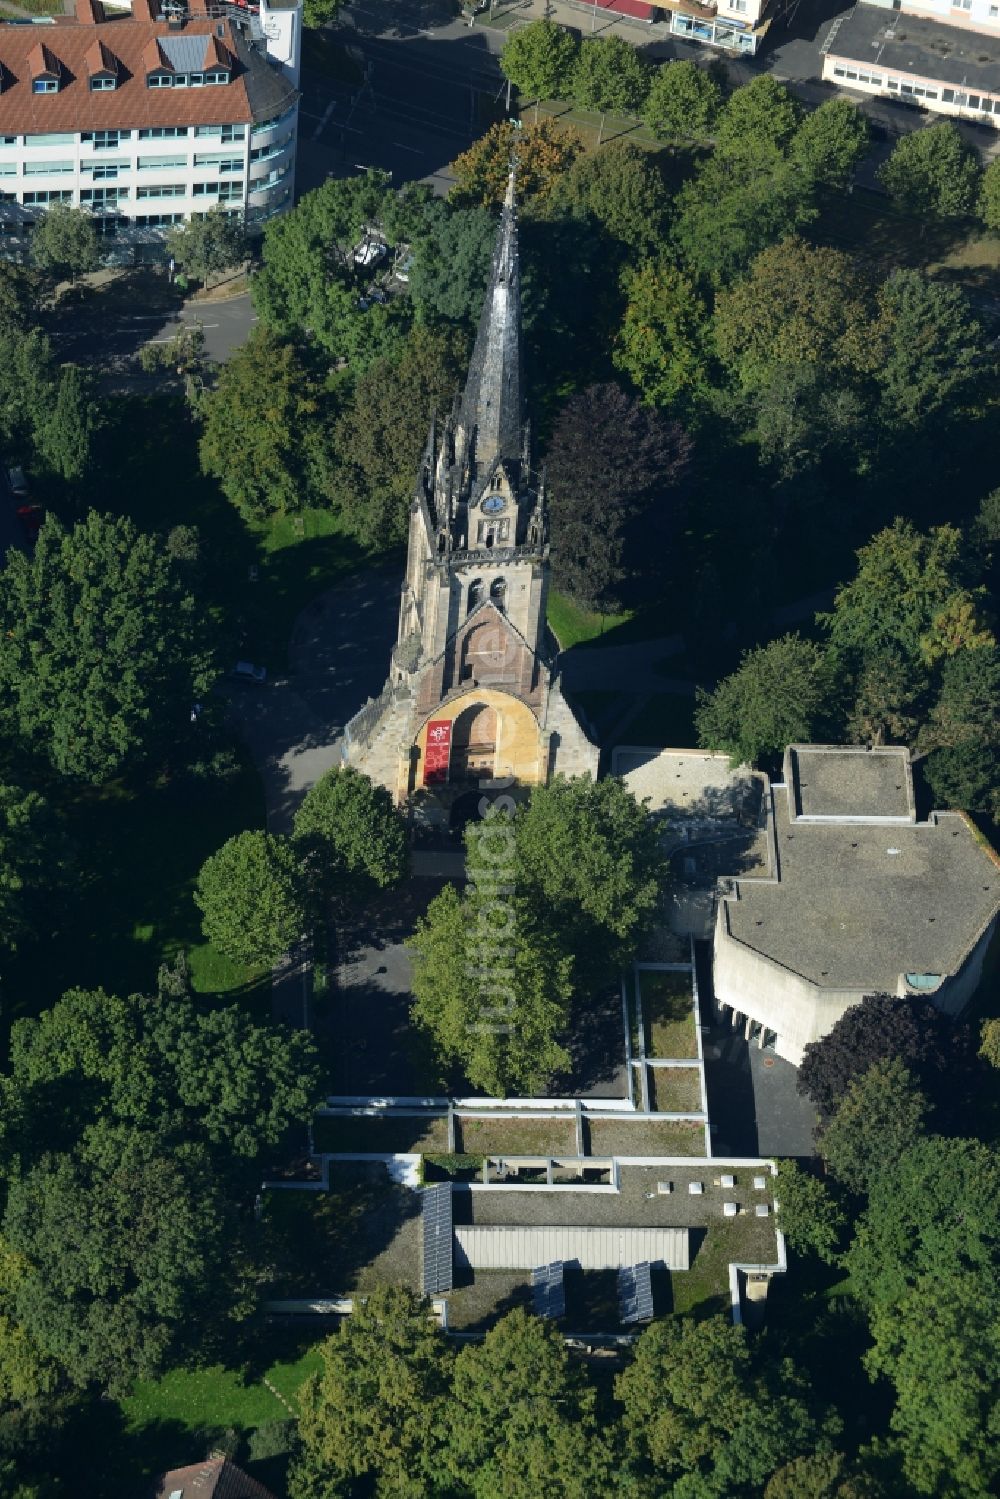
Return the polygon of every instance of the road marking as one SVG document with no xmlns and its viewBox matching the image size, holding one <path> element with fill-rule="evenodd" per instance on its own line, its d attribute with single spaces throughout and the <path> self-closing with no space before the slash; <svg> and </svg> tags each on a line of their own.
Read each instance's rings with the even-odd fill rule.
<svg viewBox="0 0 1000 1499">
<path fill-rule="evenodd" d="M 332 115 L 336 107 L 336 100 L 331 100 L 317 126 L 313 134 L 313 140 L 317 139 Z"/>
<path fill-rule="evenodd" d="M 394 142 L 392 144 L 393 148 L 409 152 L 413 154 L 419 154 L 423 156 L 424 152 L 422 149 L 409 146 L 402 143 Z"/>
</svg>

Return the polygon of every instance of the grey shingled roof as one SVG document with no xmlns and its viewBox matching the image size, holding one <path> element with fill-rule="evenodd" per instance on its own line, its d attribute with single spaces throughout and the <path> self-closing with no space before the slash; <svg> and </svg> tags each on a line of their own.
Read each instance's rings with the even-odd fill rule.
<svg viewBox="0 0 1000 1499">
<path fill-rule="evenodd" d="M 522 453 L 523 425 L 521 365 L 521 299 L 517 220 L 512 178 L 505 198 L 501 226 L 494 251 L 490 279 L 485 297 L 462 404 L 461 421 L 467 432 L 476 431 L 475 454 L 478 465 L 489 465 L 497 455 L 517 465 Z"/>
<path fill-rule="evenodd" d="M 775 787 L 773 797 L 779 882 L 740 880 L 739 899 L 726 902 L 730 932 L 735 938 L 822 988 L 895 992 L 901 973 L 955 974 L 1000 906 L 1000 870 L 960 813 L 935 813 L 927 824 L 887 824 L 790 822 L 785 788 Z"/>
</svg>

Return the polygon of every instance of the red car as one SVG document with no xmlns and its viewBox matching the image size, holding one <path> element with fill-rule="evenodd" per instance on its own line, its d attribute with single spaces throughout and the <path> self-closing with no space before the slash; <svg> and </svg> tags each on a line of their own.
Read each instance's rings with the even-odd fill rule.
<svg viewBox="0 0 1000 1499">
<path fill-rule="evenodd" d="M 22 525 L 29 542 L 34 544 L 37 539 L 40 530 L 45 518 L 44 510 L 39 506 L 34 504 L 26 504 L 17 507 L 17 515 Z"/>
</svg>

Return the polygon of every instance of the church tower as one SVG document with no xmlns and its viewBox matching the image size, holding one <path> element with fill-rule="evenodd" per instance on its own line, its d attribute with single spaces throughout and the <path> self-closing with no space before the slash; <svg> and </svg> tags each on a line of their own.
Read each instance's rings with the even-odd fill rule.
<svg viewBox="0 0 1000 1499">
<path fill-rule="evenodd" d="M 489 281 L 464 391 L 446 420 L 432 424 L 411 503 L 406 572 L 401 591 L 398 635 L 386 688 L 378 700 L 366 706 L 345 731 L 345 757 L 391 788 L 399 801 L 427 789 L 444 806 L 450 793 L 487 781 L 545 782 L 558 770 L 596 774 L 598 754 L 562 697 L 546 643 L 545 606 L 550 571 L 543 479 L 532 470 L 530 430 L 523 411 L 520 271 L 514 173 L 511 169 Z"/>
</svg>

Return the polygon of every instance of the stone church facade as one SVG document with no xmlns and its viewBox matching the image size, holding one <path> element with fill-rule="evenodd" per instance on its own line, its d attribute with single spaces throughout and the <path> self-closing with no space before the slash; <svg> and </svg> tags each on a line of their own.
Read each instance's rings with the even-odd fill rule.
<svg viewBox="0 0 1000 1499">
<path fill-rule="evenodd" d="M 544 484 L 531 467 L 530 429 L 523 413 L 520 274 L 513 173 L 507 191 L 489 282 L 464 393 L 445 422 L 432 424 L 411 504 L 406 572 L 401 591 L 398 636 L 385 689 L 346 726 L 344 758 L 388 788 L 399 803 L 416 797 L 443 812 L 456 795 L 491 781 L 528 785 L 548 782 L 555 773 L 597 775 L 598 753 L 563 696 L 546 629 L 549 552 Z"/>
</svg>

